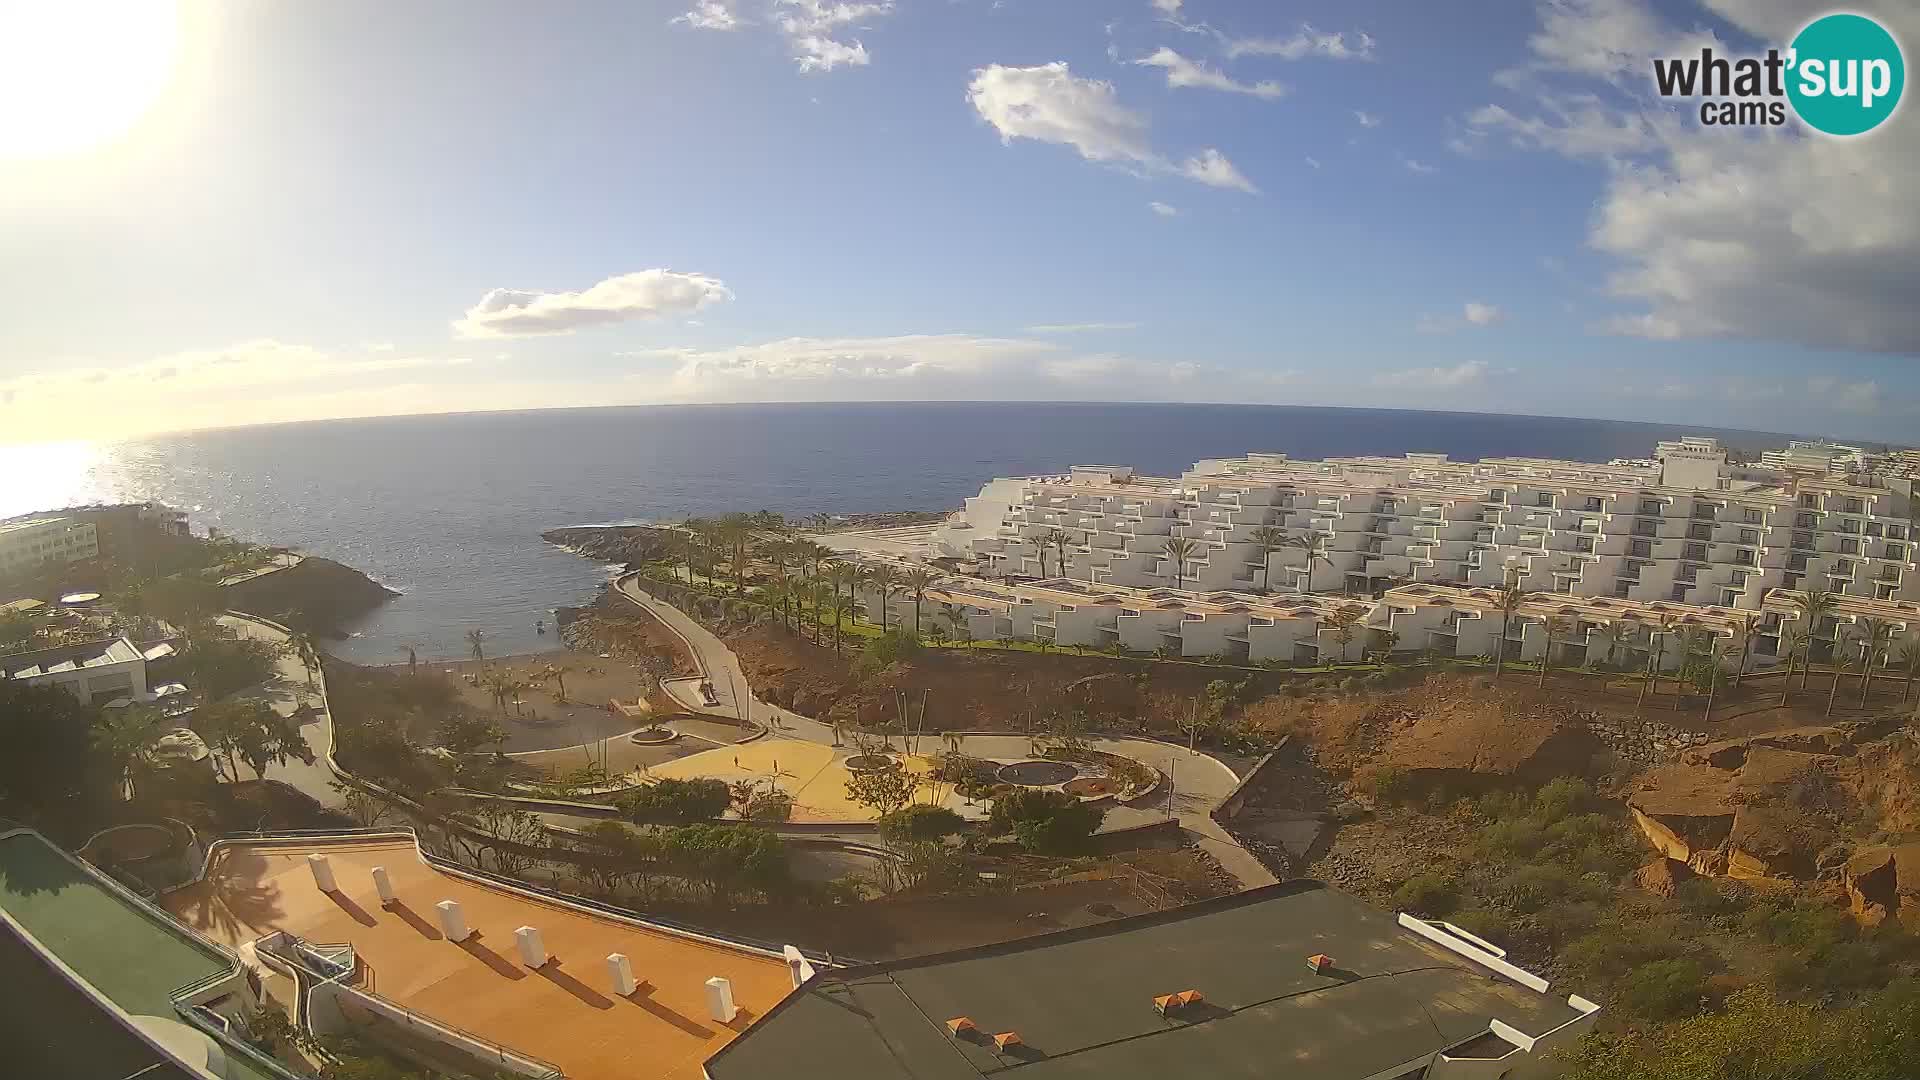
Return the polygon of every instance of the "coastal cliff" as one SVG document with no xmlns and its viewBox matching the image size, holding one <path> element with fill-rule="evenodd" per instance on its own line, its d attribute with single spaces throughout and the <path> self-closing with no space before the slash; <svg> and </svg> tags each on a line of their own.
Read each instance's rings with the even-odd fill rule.
<svg viewBox="0 0 1920 1080">
<path fill-rule="evenodd" d="M 630 568 L 649 562 L 678 557 L 685 544 L 685 534 L 676 529 L 648 526 L 582 526 L 549 530 L 540 534 L 543 540 L 586 558 L 601 562 L 624 564 Z"/>
<path fill-rule="evenodd" d="M 270 617 L 302 630 L 327 636 L 344 637 L 343 625 L 362 616 L 400 594 L 377 583 L 358 570 L 328 559 L 309 556 L 292 566 L 273 570 L 221 587 L 227 607 Z"/>
</svg>

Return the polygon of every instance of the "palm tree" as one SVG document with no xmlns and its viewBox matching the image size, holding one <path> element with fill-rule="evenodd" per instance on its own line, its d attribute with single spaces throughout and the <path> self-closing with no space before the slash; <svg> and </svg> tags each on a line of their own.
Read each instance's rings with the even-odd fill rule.
<svg viewBox="0 0 1920 1080">
<path fill-rule="evenodd" d="M 1176 574 L 1176 589 L 1184 589 L 1184 571 L 1187 561 L 1196 553 L 1198 546 L 1195 541 L 1185 537 L 1176 536 L 1168 538 L 1164 543 L 1162 550 L 1165 557 L 1174 563 Z"/>
<path fill-rule="evenodd" d="M 1735 615 L 1733 619 L 1731 642 L 1738 651 L 1738 663 L 1733 681 L 1735 687 L 1740 684 L 1747 666 L 1753 638 L 1756 631 L 1756 617 L 1751 615 Z"/>
<path fill-rule="evenodd" d="M 1544 621 L 1544 629 L 1546 640 L 1546 647 L 1542 657 L 1537 687 L 1543 689 L 1553 658 L 1553 653 L 1556 641 L 1563 639 L 1574 628 L 1571 620 L 1561 616 L 1551 616 Z"/>
<path fill-rule="evenodd" d="M 1658 684 L 1667 639 L 1672 633 L 1677 619 L 1671 612 L 1662 615 L 1658 626 L 1649 632 L 1651 647 L 1647 672 L 1647 679 L 1636 702 L 1636 712 L 1641 707 L 1649 690 L 1657 696 Z"/>
<path fill-rule="evenodd" d="M 845 616 L 855 609 L 852 600 L 836 596 L 831 605 L 834 618 L 834 645 L 836 657 L 841 654 L 842 644 L 842 629 Z"/>
<path fill-rule="evenodd" d="M 707 520 L 699 517 L 688 517 L 681 525 L 686 534 L 683 549 L 683 560 L 686 568 L 688 584 L 692 585 L 694 581 L 696 552 L 701 543 L 708 537 L 711 526 Z"/>
<path fill-rule="evenodd" d="M 844 584 L 847 590 L 846 594 L 850 602 L 854 590 L 863 578 L 860 568 L 851 563 L 835 562 L 828 567 L 828 576 L 833 588 L 834 601 L 837 605 L 841 595 L 840 590 Z M 836 621 L 836 640 L 838 637 L 838 626 Z"/>
<path fill-rule="evenodd" d="M 1676 681 L 1684 695 L 1686 686 L 1685 674 L 1695 661 L 1708 647 L 1708 631 L 1696 626 L 1689 626 L 1679 632 L 1680 655 Z"/>
<path fill-rule="evenodd" d="M 1805 627 L 1792 626 L 1784 628 L 1781 634 L 1781 647 L 1787 657 L 1788 665 L 1778 707 L 1786 707 L 1789 702 L 1796 659 L 1810 665 L 1810 637 Z"/>
<path fill-rule="evenodd" d="M 1330 534 L 1308 527 L 1300 535 L 1288 538 L 1286 546 L 1300 548 L 1305 553 L 1309 590 L 1311 586 L 1311 576 L 1313 565 L 1316 561 L 1323 563 L 1330 569 L 1337 568 L 1326 550 L 1332 538 Z"/>
<path fill-rule="evenodd" d="M 1510 575 L 1507 582 L 1499 591 L 1496 605 L 1503 615 L 1499 642 L 1495 657 L 1494 679 L 1500 677 L 1508 647 L 1508 638 L 1511 621 L 1520 608 L 1529 599 L 1529 593 L 1519 586 L 1517 575 Z"/>
<path fill-rule="evenodd" d="M 966 641 L 971 646 L 971 635 L 967 631 L 967 618 L 963 605 L 944 600 L 940 605 L 940 616 L 947 624 L 954 636 Z"/>
<path fill-rule="evenodd" d="M 542 678 L 554 682 L 557 689 L 556 700 L 563 703 L 567 701 L 564 681 L 567 675 L 571 674 L 578 670 L 575 666 L 565 663 L 553 663 L 545 666 L 541 671 Z"/>
<path fill-rule="evenodd" d="M 466 631 L 465 638 L 468 644 L 470 653 L 474 661 L 484 661 L 485 657 L 484 650 L 484 644 L 486 636 L 484 630 L 478 629 Z"/>
<path fill-rule="evenodd" d="M 1056 573 L 1064 578 L 1068 574 L 1065 562 L 1064 546 L 1068 538 L 1067 533 L 1062 529 L 1056 527 L 1048 529 L 1042 539 L 1056 550 Z"/>
<path fill-rule="evenodd" d="M 916 567 L 902 576 L 901 584 L 914 598 L 914 632 L 916 639 L 921 633 L 921 610 L 926 591 L 938 583 L 939 577 L 923 567 Z"/>
<path fill-rule="evenodd" d="M 1883 661 L 1894 630 L 1894 625 L 1883 618 L 1863 617 L 1856 622 L 1856 630 L 1861 639 L 1862 655 L 1862 671 L 1860 693 L 1860 708 L 1866 709 L 1870 695 L 1874 661 L 1877 657 Z"/>
<path fill-rule="evenodd" d="M 403 650 L 406 656 L 410 677 L 417 676 L 417 650 L 415 646 L 411 645 L 406 645 Z"/>
<path fill-rule="evenodd" d="M 129 794 L 137 794 L 141 782 L 151 771 L 150 751 L 153 744 L 167 728 L 167 721 L 156 709 L 138 705 L 126 708 L 101 710 L 90 730 L 91 743 L 100 760 L 104 762 L 118 790 L 123 784 Z M 237 768 L 231 778 L 238 779 Z"/>
<path fill-rule="evenodd" d="M 315 679 L 315 670 L 320 665 L 318 640 L 307 631 L 295 631 L 287 638 L 287 647 L 302 664 L 306 672 L 309 690 L 313 690 Z"/>
<path fill-rule="evenodd" d="M 1040 572 L 1039 577 L 1044 578 L 1048 577 L 1047 571 L 1046 556 L 1048 548 L 1048 542 L 1044 537 L 1030 536 L 1024 538 L 1024 542 L 1033 549 L 1039 562 Z"/>
<path fill-rule="evenodd" d="M 1606 642 L 1607 648 L 1603 662 L 1604 666 L 1611 667 L 1619 647 L 1630 637 L 1632 632 L 1624 622 L 1609 622 L 1599 626 L 1599 633 L 1602 640 Z"/>
<path fill-rule="evenodd" d="M 735 596 L 745 596 L 744 580 L 749 546 L 753 538 L 753 530 L 750 515 L 730 514 L 721 520 L 721 537 L 730 551 L 735 581 Z"/>
<path fill-rule="evenodd" d="M 1252 530 L 1249 539 L 1261 554 L 1261 592 L 1270 591 L 1270 558 L 1273 553 L 1288 545 L 1288 536 L 1284 529 L 1264 525 Z"/>
<path fill-rule="evenodd" d="M 1706 675 L 1708 685 L 1706 706 L 1703 715 L 1703 723 L 1711 721 L 1712 714 L 1717 688 L 1721 678 L 1721 662 L 1727 644 L 1716 636 L 1707 653 L 1708 667 Z"/>
<path fill-rule="evenodd" d="M 1806 629 L 1808 637 L 1808 654 L 1806 667 L 1809 672 L 1815 658 L 1814 653 L 1823 620 L 1832 614 L 1836 601 L 1835 594 L 1824 590 L 1807 590 L 1789 595 L 1790 601 L 1798 611 L 1798 618 Z M 1802 687 L 1805 688 L 1807 675 L 1803 674 Z M 1830 649 L 1829 658 L 1836 655 Z M 1836 631 L 1835 645 L 1839 640 Z"/>
<path fill-rule="evenodd" d="M 488 692 L 495 702 L 498 711 L 504 718 L 506 710 L 506 701 L 511 692 L 512 677 L 504 672 L 490 668 L 482 672 L 476 683 Z"/>
<path fill-rule="evenodd" d="M 879 594 L 880 628 L 884 635 L 887 628 L 888 608 L 892 596 L 898 587 L 899 577 L 894 567 L 883 563 L 873 568 L 866 576 L 866 581 L 869 587 Z"/>
<path fill-rule="evenodd" d="M 1907 636 L 1901 645 L 1893 654 L 1894 663 L 1903 671 L 1905 676 L 1901 701 L 1903 705 L 1909 700 L 1916 677 L 1920 677 L 1920 634 L 1916 634 L 1917 628 L 1910 626 Z"/>
<path fill-rule="evenodd" d="M 1832 679 L 1828 701 L 1823 716 L 1830 717 L 1835 706 L 1837 695 L 1845 664 L 1841 656 L 1842 647 L 1846 638 L 1851 636 L 1851 630 L 1844 624 L 1836 624 L 1831 655 Z"/>
</svg>

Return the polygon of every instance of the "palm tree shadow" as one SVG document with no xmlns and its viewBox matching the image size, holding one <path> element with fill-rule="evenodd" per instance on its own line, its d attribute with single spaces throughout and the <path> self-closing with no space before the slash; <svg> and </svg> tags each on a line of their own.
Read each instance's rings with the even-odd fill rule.
<svg viewBox="0 0 1920 1080">
<path fill-rule="evenodd" d="M 188 925 L 213 937 L 230 942 L 245 941 L 277 928 L 284 913 L 278 887 L 270 881 L 234 869 L 230 864 L 223 864 L 222 868 L 190 893 L 190 899 L 179 905 L 169 905 Z"/>
</svg>

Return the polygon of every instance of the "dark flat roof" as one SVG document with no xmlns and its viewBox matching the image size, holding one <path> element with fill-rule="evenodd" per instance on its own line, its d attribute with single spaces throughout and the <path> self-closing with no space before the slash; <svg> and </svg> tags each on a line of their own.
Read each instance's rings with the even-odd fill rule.
<svg viewBox="0 0 1920 1080">
<path fill-rule="evenodd" d="M 0 979 L 6 988 L 6 1006 L 0 1013 L 0 1073 L 20 1077 L 74 1077 L 89 1080 L 120 1080 L 138 1075 L 141 1080 L 192 1080 L 192 1075 L 103 1013 L 96 1003 L 50 968 L 39 954 L 8 929 L 0 926 Z"/>
<path fill-rule="evenodd" d="M 1452 1047 L 1486 1031 L 1493 1018 L 1536 1036 L 1582 1015 L 1565 1001 L 1513 983 L 1400 927 L 1394 917 L 1315 882 L 1294 881 L 1170 911 L 987 947 L 876 965 L 824 971 L 711 1059 L 706 1066 L 713 1080 L 771 1076 L 796 1078 L 909 1077 L 919 1080 L 967 1080 L 1014 1067 L 1024 1080 L 1098 1076 L 1106 1080 L 1179 1076 L 1352 1080 Z M 1017 1030 L 1026 1048 L 998 1056 L 989 1042 L 950 1039 L 945 1020 L 969 1017 L 984 1035 Z M 1175 1019 L 1162 1018 L 1152 1005 L 1154 996 L 1199 989 L 1206 1003 Z M 1310 954 L 1329 954 L 1336 967 L 1317 975 L 1306 964 Z"/>
</svg>

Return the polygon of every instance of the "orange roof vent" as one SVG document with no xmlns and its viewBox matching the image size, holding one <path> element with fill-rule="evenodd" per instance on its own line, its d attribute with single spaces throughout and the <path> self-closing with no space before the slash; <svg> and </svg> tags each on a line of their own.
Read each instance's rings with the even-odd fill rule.
<svg viewBox="0 0 1920 1080">
<path fill-rule="evenodd" d="M 1316 954 L 1307 958 L 1308 968 L 1317 974 L 1324 974 L 1335 966 L 1333 958 L 1325 954 Z"/>
<path fill-rule="evenodd" d="M 957 1038 L 971 1036 L 977 1033 L 978 1029 L 976 1024 L 969 1017 L 961 1016 L 950 1019 L 945 1023 L 950 1035 Z"/>
<path fill-rule="evenodd" d="M 1024 1045 L 1021 1037 L 1016 1030 L 994 1034 L 993 1039 L 996 1050 L 1003 1051 L 1011 1047 Z"/>
<path fill-rule="evenodd" d="M 1204 997 L 1198 990 L 1188 989 L 1177 993 L 1158 996 L 1153 999 L 1157 1011 L 1164 1016 L 1175 1010 L 1204 1002 Z"/>
</svg>

